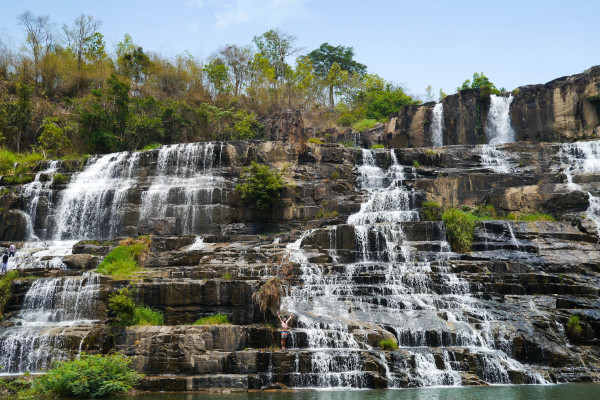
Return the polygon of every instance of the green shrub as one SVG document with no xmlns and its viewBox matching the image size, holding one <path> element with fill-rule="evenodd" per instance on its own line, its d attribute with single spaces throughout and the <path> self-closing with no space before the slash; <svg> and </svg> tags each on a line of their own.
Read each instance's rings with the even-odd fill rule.
<svg viewBox="0 0 600 400">
<path fill-rule="evenodd" d="M 133 325 L 142 325 L 159 326 L 164 325 L 164 315 L 162 312 L 158 311 L 146 306 L 136 306 L 134 310 L 133 321 Z"/>
<path fill-rule="evenodd" d="M 323 143 L 320 139 L 312 137 L 313 138 L 309 138 L 308 141 L 310 143 L 319 144 L 323 144 Z"/>
<path fill-rule="evenodd" d="M 128 288 L 122 288 L 119 292 L 109 295 L 108 312 L 110 316 L 115 317 L 117 325 L 123 326 L 138 325 L 148 325 L 157 326 L 164 325 L 164 317 L 163 313 L 146 306 L 136 306 L 131 293 Z"/>
<path fill-rule="evenodd" d="M 18 271 L 14 270 L 9 270 L 4 276 L 0 277 L 0 317 L 3 313 L 4 307 L 7 303 L 11 295 L 11 290 L 12 282 L 19 276 Z"/>
<path fill-rule="evenodd" d="M 337 122 L 340 126 L 349 127 L 356 122 L 356 116 L 351 113 L 344 113 L 339 117 Z"/>
<path fill-rule="evenodd" d="M 14 172 L 14 166 L 17 161 L 17 155 L 14 153 L 4 149 L 0 149 L 0 175 L 6 175 Z"/>
<path fill-rule="evenodd" d="M 452 208 L 445 211 L 442 216 L 446 230 L 448 241 L 455 252 L 464 253 L 470 251 L 473 239 L 477 219 L 472 213 L 454 208 Z"/>
<path fill-rule="evenodd" d="M 163 145 L 161 143 L 153 142 L 149 144 L 148 144 L 141 149 L 140 151 L 147 151 L 152 150 L 158 148 Z"/>
<path fill-rule="evenodd" d="M 567 323 L 567 334 L 569 338 L 577 342 L 581 339 L 582 328 L 580 324 L 580 320 L 579 316 L 575 315 L 572 315 Z"/>
<path fill-rule="evenodd" d="M 382 144 L 375 144 L 371 146 L 371 149 L 382 149 L 386 147 Z"/>
<path fill-rule="evenodd" d="M 498 219 L 498 214 L 493 205 L 478 205 L 473 212 L 473 215 L 479 220 L 493 220 Z"/>
<path fill-rule="evenodd" d="M 45 159 L 43 154 L 34 152 L 28 153 L 14 153 L 8 150 L 0 149 L 0 175 L 6 175 L 30 173 L 34 171 L 35 167 L 37 167 L 39 163 Z"/>
<path fill-rule="evenodd" d="M 263 165 L 252 162 L 250 166 L 243 168 L 243 172 L 241 176 L 245 183 L 237 185 L 235 191 L 240 194 L 242 202 L 256 208 L 267 211 L 279 205 L 280 201 L 281 191 L 284 185 L 280 172 L 271 168 L 267 165 Z"/>
<path fill-rule="evenodd" d="M 442 208 L 439 204 L 434 202 L 427 201 L 422 203 L 422 216 L 425 221 L 442 221 Z"/>
<path fill-rule="evenodd" d="M 434 150 L 430 149 L 426 149 L 423 153 L 429 156 L 436 156 L 437 154 L 438 153 Z"/>
<path fill-rule="evenodd" d="M 131 391 L 139 382 L 143 376 L 130 368 L 131 360 L 122 354 L 104 355 L 93 355 L 83 354 L 77 359 L 72 361 L 58 362 L 51 370 L 35 379 L 32 388 L 33 392 L 45 396 L 92 398 L 110 396 Z"/>
<path fill-rule="evenodd" d="M 340 143 L 347 148 L 352 148 L 357 147 L 355 142 L 351 141 L 344 141 Z"/>
<path fill-rule="evenodd" d="M 374 127 L 378 124 L 378 121 L 374 119 L 363 119 L 356 122 L 352 125 L 352 129 L 355 131 L 360 132 L 370 129 Z"/>
<path fill-rule="evenodd" d="M 335 181 L 339 179 L 340 179 L 341 176 L 340 175 L 339 171 L 335 170 L 337 171 L 333 171 L 331 175 L 331 180 Z"/>
<path fill-rule="evenodd" d="M 396 350 L 398 349 L 398 345 L 395 340 L 391 339 L 385 339 L 380 341 L 379 341 L 378 345 L 381 350 Z"/>
<path fill-rule="evenodd" d="M 229 325 L 230 323 L 227 315 L 221 314 L 220 313 L 215 315 L 204 317 L 203 317 L 194 322 L 194 325 Z"/>
<path fill-rule="evenodd" d="M 149 247 L 151 242 L 149 237 L 142 236 L 137 239 L 126 239 L 120 242 L 118 246 L 109 253 L 98 267 L 98 272 L 105 275 L 126 276 L 139 271 L 144 262 L 146 256 L 149 251 Z"/>
<path fill-rule="evenodd" d="M 123 288 L 118 292 L 109 295 L 108 309 L 107 311 L 109 315 L 115 317 L 118 325 L 126 326 L 134 324 L 136 305 L 128 288 Z"/>
<path fill-rule="evenodd" d="M 227 280 L 231 280 L 232 278 L 232 274 L 228 272 L 224 274 L 223 273 L 222 279 Z"/>
<path fill-rule="evenodd" d="M 315 217 L 316 219 L 331 218 L 335 218 L 339 216 L 339 213 L 336 211 L 329 211 L 319 210 L 316 215 Z"/>
<path fill-rule="evenodd" d="M 418 160 L 413 160 L 413 167 L 416 168 L 420 168 L 420 162 L 419 164 Z"/>
</svg>

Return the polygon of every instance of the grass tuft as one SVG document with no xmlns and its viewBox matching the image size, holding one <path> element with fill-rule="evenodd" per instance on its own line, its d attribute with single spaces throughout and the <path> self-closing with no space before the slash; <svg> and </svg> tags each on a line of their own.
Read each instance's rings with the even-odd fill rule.
<svg viewBox="0 0 600 400">
<path fill-rule="evenodd" d="M 195 321 L 193 325 L 228 325 L 231 323 L 230 322 L 227 315 L 221 314 L 217 314 L 215 315 L 203 317 Z"/>
</svg>

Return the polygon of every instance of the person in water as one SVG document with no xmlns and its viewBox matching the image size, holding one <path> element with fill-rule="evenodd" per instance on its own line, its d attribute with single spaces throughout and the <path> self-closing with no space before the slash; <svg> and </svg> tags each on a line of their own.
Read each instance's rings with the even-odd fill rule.
<svg viewBox="0 0 600 400">
<path fill-rule="evenodd" d="M 287 319 L 277 311 L 277 315 L 281 323 L 282 328 L 281 337 L 281 348 L 284 349 L 286 344 L 287 337 L 289 333 L 289 322 L 292 318 L 291 314 Z"/>
<path fill-rule="evenodd" d="M 9 255 L 7 251 L 2 257 L 2 262 L 0 272 L 1 274 L 5 274 L 7 270 L 7 265 L 9 257 Z"/>
<path fill-rule="evenodd" d="M 13 244 L 11 244 L 9 248 L 9 257 L 14 257 L 15 255 L 16 250 L 16 246 Z"/>
</svg>

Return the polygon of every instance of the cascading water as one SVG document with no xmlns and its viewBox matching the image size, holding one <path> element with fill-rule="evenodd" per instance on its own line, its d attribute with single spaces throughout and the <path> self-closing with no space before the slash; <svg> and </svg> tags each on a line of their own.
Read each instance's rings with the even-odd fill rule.
<svg viewBox="0 0 600 400">
<path fill-rule="evenodd" d="M 510 105 L 513 99 L 512 95 L 505 97 L 491 94 L 490 99 L 490 106 L 484 131 L 487 138 L 488 144 L 481 146 L 481 157 L 483 165 L 499 173 L 509 173 L 512 168 L 510 162 L 504 153 L 497 148 L 497 145 L 515 142 L 516 134 L 511 124 L 510 113 Z"/>
<path fill-rule="evenodd" d="M 439 147 L 443 146 L 443 128 L 444 122 L 443 107 L 443 103 L 440 102 L 435 105 L 432 111 L 432 116 L 431 131 L 433 146 L 435 147 Z"/>
<path fill-rule="evenodd" d="M 178 231 L 185 234 L 196 233 L 207 233 L 216 228 L 212 223 L 221 221 L 224 215 L 224 208 L 218 204 L 226 201 L 224 187 L 224 178 L 213 175 L 213 164 L 215 164 L 215 143 L 192 143 L 160 147 L 155 176 L 148 190 L 142 193 L 142 202 L 140 214 L 140 221 L 155 218 L 175 217 L 179 223 Z M 216 164 L 220 167 L 220 157 Z M 223 150 L 222 142 L 219 157 Z"/>
<path fill-rule="evenodd" d="M 369 194 L 369 199 L 362 204 L 359 212 L 350 216 L 348 222 L 355 230 L 357 261 L 327 269 L 321 264 L 310 263 L 302 248 L 302 242 L 314 232 L 309 232 L 288 247 L 292 260 L 301 266 L 301 285 L 292 288 L 282 307 L 298 316 L 298 328 L 291 334 L 295 344 L 305 335 L 308 349 L 311 353 L 312 380 L 298 386 L 341 387 L 364 387 L 368 376 L 361 370 L 368 354 L 381 364 L 389 387 L 399 386 L 408 382 L 408 386 L 460 385 L 462 377 L 457 370 L 454 353 L 458 348 L 466 348 L 477 357 L 479 378 L 490 383 L 510 383 L 509 371 L 515 370 L 524 374 L 529 383 L 544 383 L 544 379 L 508 356 L 510 341 L 493 337 L 502 325 L 501 319 L 470 294 L 469 284 L 451 271 L 447 261 L 452 255 L 444 238 L 443 227 L 440 222 L 419 222 L 417 194 L 406 187 L 403 180 L 413 177 L 414 171 L 397 163 L 394 152 L 390 152 L 391 166 L 385 171 L 376 164 L 374 151 L 363 150 L 363 163 L 358 167 L 362 186 Z M 369 327 L 383 327 L 394 334 L 406 358 L 386 355 L 368 344 L 363 331 Z M 412 231 L 418 224 L 426 224 L 431 236 L 426 239 L 415 237 Z M 335 237 L 337 227 L 330 227 L 330 237 Z M 436 362 L 436 356 L 441 358 L 443 366 Z M 473 322 L 473 316 L 478 316 L 478 323 Z"/>
<path fill-rule="evenodd" d="M 566 166 L 564 170 L 567 180 L 567 185 L 570 190 L 574 190 L 587 191 L 589 198 L 589 206 L 585 216 L 595 222 L 600 235 L 600 194 L 596 188 L 592 187 L 588 184 L 580 183 L 576 176 L 585 174 L 586 175 L 600 173 L 600 141 L 590 141 L 588 142 L 580 142 L 564 144 L 561 147 L 561 160 Z"/>
<path fill-rule="evenodd" d="M 2 373 L 18 373 L 43 371 L 55 361 L 69 358 L 72 348 L 68 344 L 70 338 L 83 341 L 85 336 L 73 328 L 88 326 L 96 321 L 92 320 L 97 314 L 97 301 L 100 284 L 99 276 L 93 274 L 80 277 L 56 278 L 39 279 L 33 282 L 26 294 L 22 308 L 11 321 L 14 325 L 3 330 L 0 334 L 0 364 L 3 368 Z"/>
<path fill-rule="evenodd" d="M 27 230 L 30 231 L 28 240 L 33 240 L 37 239 L 34 230 L 36 223 L 37 210 L 41 199 L 44 199 L 44 206 L 49 210 L 52 206 L 52 191 L 49 189 L 53 182 L 53 177 L 60 165 L 60 161 L 51 161 L 47 169 L 37 173 L 32 183 L 23 185 L 21 189 L 22 196 L 27 200 L 27 207 L 26 211 L 31 221 L 31 228 Z M 45 179 L 44 181 L 41 180 L 43 175 Z"/>
<path fill-rule="evenodd" d="M 136 182 L 135 176 L 139 160 L 140 153 L 120 152 L 90 159 L 83 171 L 73 176 L 72 180 L 62 194 L 56 213 L 55 240 L 70 238 L 74 239 L 114 237 L 119 235 L 121 212 L 121 206 L 129 190 Z"/>
</svg>

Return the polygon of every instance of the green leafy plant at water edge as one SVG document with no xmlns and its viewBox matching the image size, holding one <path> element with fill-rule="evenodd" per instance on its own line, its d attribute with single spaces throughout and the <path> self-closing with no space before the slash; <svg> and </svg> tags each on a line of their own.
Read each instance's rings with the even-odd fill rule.
<svg viewBox="0 0 600 400">
<path fill-rule="evenodd" d="M 386 147 L 382 144 L 375 144 L 371 146 L 371 149 L 382 149 Z"/>
<path fill-rule="evenodd" d="M 391 339 L 384 339 L 380 341 L 379 340 L 378 347 L 382 350 L 396 350 L 398 349 L 398 345 L 395 340 Z"/>
<path fill-rule="evenodd" d="M 312 137 L 314 138 L 309 138 L 308 141 L 309 143 L 318 144 L 323 144 L 323 143 L 320 139 L 316 138 Z"/>
<path fill-rule="evenodd" d="M 92 398 L 104 397 L 129 392 L 137 385 L 143 376 L 130 368 L 131 360 L 122 354 L 106 355 L 94 355 L 82 354 L 78 359 L 71 361 L 59 362 L 49 371 L 45 374 L 35 378 L 32 388 L 32 392 L 45 396 Z"/>
<path fill-rule="evenodd" d="M 43 154 L 34 152 L 28 153 L 15 153 L 5 149 L 0 149 L 0 175 L 7 175 L 27 173 L 33 172 L 40 162 L 44 160 L 45 158 Z"/>
<path fill-rule="evenodd" d="M 227 315 L 221 314 L 217 314 L 215 315 L 203 317 L 194 322 L 194 325 L 226 325 L 230 324 L 230 322 Z"/>
<path fill-rule="evenodd" d="M 69 181 L 69 177 L 66 175 L 59 173 L 55 174 L 54 174 L 52 178 L 54 183 L 63 183 Z"/>
<path fill-rule="evenodd" d="M 416 160 L 414 160 L 413 163 L 413 167 L 416 168 L 420 168 L 420 163 Z"/>
<path fill-rule="evenodd" d="M 447 239 L 454 251 L 461 253 L 465 253 L 470 251 L 473 240 L 475 226 L 477 222 L 477 218 L 472 214 L 468 212 L 454 208 L 452 208 L 445 211 L 442 216 L 446 230 Z"/>
<path fill-rule="evenodd" d="M 133 321 L 133 325 L 137 325 L 144 326 L 142 325 L 155 326 L 160 326 L 164 325 L 164 316 L 162 312 L 153 309 L 147 306 L 136 306 L 134 310 Z"/>
<path fill-rule="evenodd" d="M 232 278 L 232 274 L 228 272 L 228 273 L 223 274 L 222 279 L 227 280 L 231 280 Z"/>
<path fill-rule="evenodd" d="M 281 174 L 279 171 L 272 168 L 267 165 L 262 165 L 252 161 L 250 166 L 243 168 L 242 178 L 246 182 L 237 185 L 235 191 L 240 194 L 242 202 L 264 211 L 268 211 L 280 204 L 281 191 L 284 186 Z"/>
</svg>

